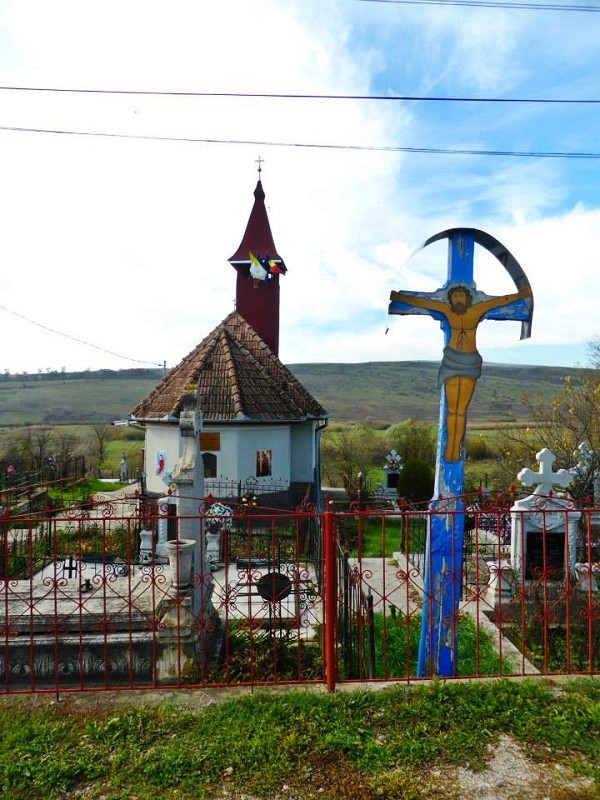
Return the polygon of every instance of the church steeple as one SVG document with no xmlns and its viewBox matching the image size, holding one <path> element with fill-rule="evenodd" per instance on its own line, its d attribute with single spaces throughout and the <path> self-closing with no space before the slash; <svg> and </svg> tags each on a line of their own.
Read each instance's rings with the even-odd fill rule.
<svg viewBox="0 0 600 800">
<path fill-rule="evenodd" d="M 237 271 L 236 292 L 236 309 L 277 356 L 278 355 L 279 335 L 279 277 L 287 271 L 283 261 L 277 252 L 272 235 L 265 205 L 265 195 L 260 178 L 260 164 L 259 177 L 254 193 L 254 202 L 242 240 L 235 253 L 228 260 Z"/>
</svg>

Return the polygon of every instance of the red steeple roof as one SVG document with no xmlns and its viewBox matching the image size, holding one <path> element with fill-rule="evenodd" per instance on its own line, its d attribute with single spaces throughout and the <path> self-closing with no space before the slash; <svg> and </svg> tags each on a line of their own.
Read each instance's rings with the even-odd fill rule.
<svg viewBox="0 0 600 800">
<path fill-rule="evenodd" d="M 279 277 L 286 273 L 286 267 L 275 247 L 264 201 L 266 197 L 259 177 L 254 193 L 254 202 L 242 240 L 236 252 L 229 260 L 237 273 L 236 286 L 236 309 L 258 334 L 274 353 L 278 356 L 279 336 L 279 318 L 280 296 Z"/>
<path fill-rule="evenodd" d="M 228 260 L 233 266 L 250 263 L 250 251 L 259 258 L 281 259 L 276 250 L 272 235 L 265 205 L 265 195 L 260 178 L 254 191 L 255 201 L 241 242 L 237 250 Z"/>
</svg>

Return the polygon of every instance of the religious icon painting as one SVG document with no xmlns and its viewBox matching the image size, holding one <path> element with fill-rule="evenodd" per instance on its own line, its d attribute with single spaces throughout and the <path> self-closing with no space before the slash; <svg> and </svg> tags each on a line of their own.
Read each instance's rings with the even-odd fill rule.
<svg viewBox="0 0 600 800">
<path fill-rule="evenodd" d="M 155 457 L 156 475 L 166 475 L 167 457 L 167 452 L 164 450 L 157 450 Z"/>
<path fill-rule="evenodd" d="M 257 477 L 271 476 L 272 472 L 272 450 L 257 450 L 256 459 L 256 473 Z"/>
</svg>

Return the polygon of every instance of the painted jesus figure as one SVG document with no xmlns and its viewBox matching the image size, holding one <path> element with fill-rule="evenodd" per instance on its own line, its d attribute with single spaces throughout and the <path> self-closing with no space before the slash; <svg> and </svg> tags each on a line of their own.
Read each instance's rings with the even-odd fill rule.
<svg viewBox="0 0 600 800">
<path fill-rule="evenodd" d="M 449 462 L 459 461 L 466 428 L 466 415 L 477 381 L 481 374 L 482 358 L 476 347 L 476 331 L 480 321 L 487 312 L 531 295 L 531 289 L 527 287 L 517 293 L 485 299 L 474 303 L 472 291 L 467 285 L 455 284 L 448 288 L 445 301 L 402 292 L 391 291 L 390 300 L 441 314 L 447 321 L 450 331 L 450 337 L 445 347 L 438 377 L 439 386 L 444 385 L 447 410 L 446 420 L 447 442 L 444 458 Z"/>
</svg>

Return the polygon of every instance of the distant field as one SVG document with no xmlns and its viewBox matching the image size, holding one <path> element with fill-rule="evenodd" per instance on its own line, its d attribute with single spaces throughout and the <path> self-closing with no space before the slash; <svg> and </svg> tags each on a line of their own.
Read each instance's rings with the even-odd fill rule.
<svg viewBox="0 0 600 800">
<path fill-rule="evenodd" d="M 96 373 L 90 372 L 89 377 L 74 379 L 38 380 L 34 377 L 23 380 L 0 381 L 0 426 L 16 426 L 40 423 L 57 424 L 91 422 L 108 422 L 125 417 L 138 401 L 147 395 L 160 379 L 160 374 L 136 378 L 98 377 Z"/>
<path fill-rule="evenodd" d="M 437 422 L 440 394 L 437 384 L 438 362 L 371 362 L 360 364 L 305 364 L 289 365 L 292 371 L 304 385 L 328 410 L 333 421 L 390 422 L 410 418 L 418 421 Z M 582 370 L 562 368 L 530 366 L 485 365 L 469 410 L 470 423 L 483 424 L 487 422 L 495 426 L 527 420 L 527 410 L 522 400 L 525 393 L 540 394 L 548 398 L 559 392 L 565 376 L 581 374 Z"/>
<path fill-rule="evenodd" d="M 389 424 L 407 418 L 436 423 L 438 414 L 437 362 L 370 362 L 357 364 L 290 364 L 290 369 L 329 413 L 332 421 L 348 421 Z M 45 423 L 52 424 L 107 422 L 126 417 L 130 411 L 162 378 L 161 370 L 134 370 L 79 373 L 75 376 L 64 374 L 0 377 L 0 427 Z M 469 413 L 471 424 L 497 426 L 525 420 L 527 411 L 521 400 L 527 391 L 549 397 L 560 391 L 564 377 L 582 372 L 576 369 L 530 366 L 485 365 Z"/>
</svg>

